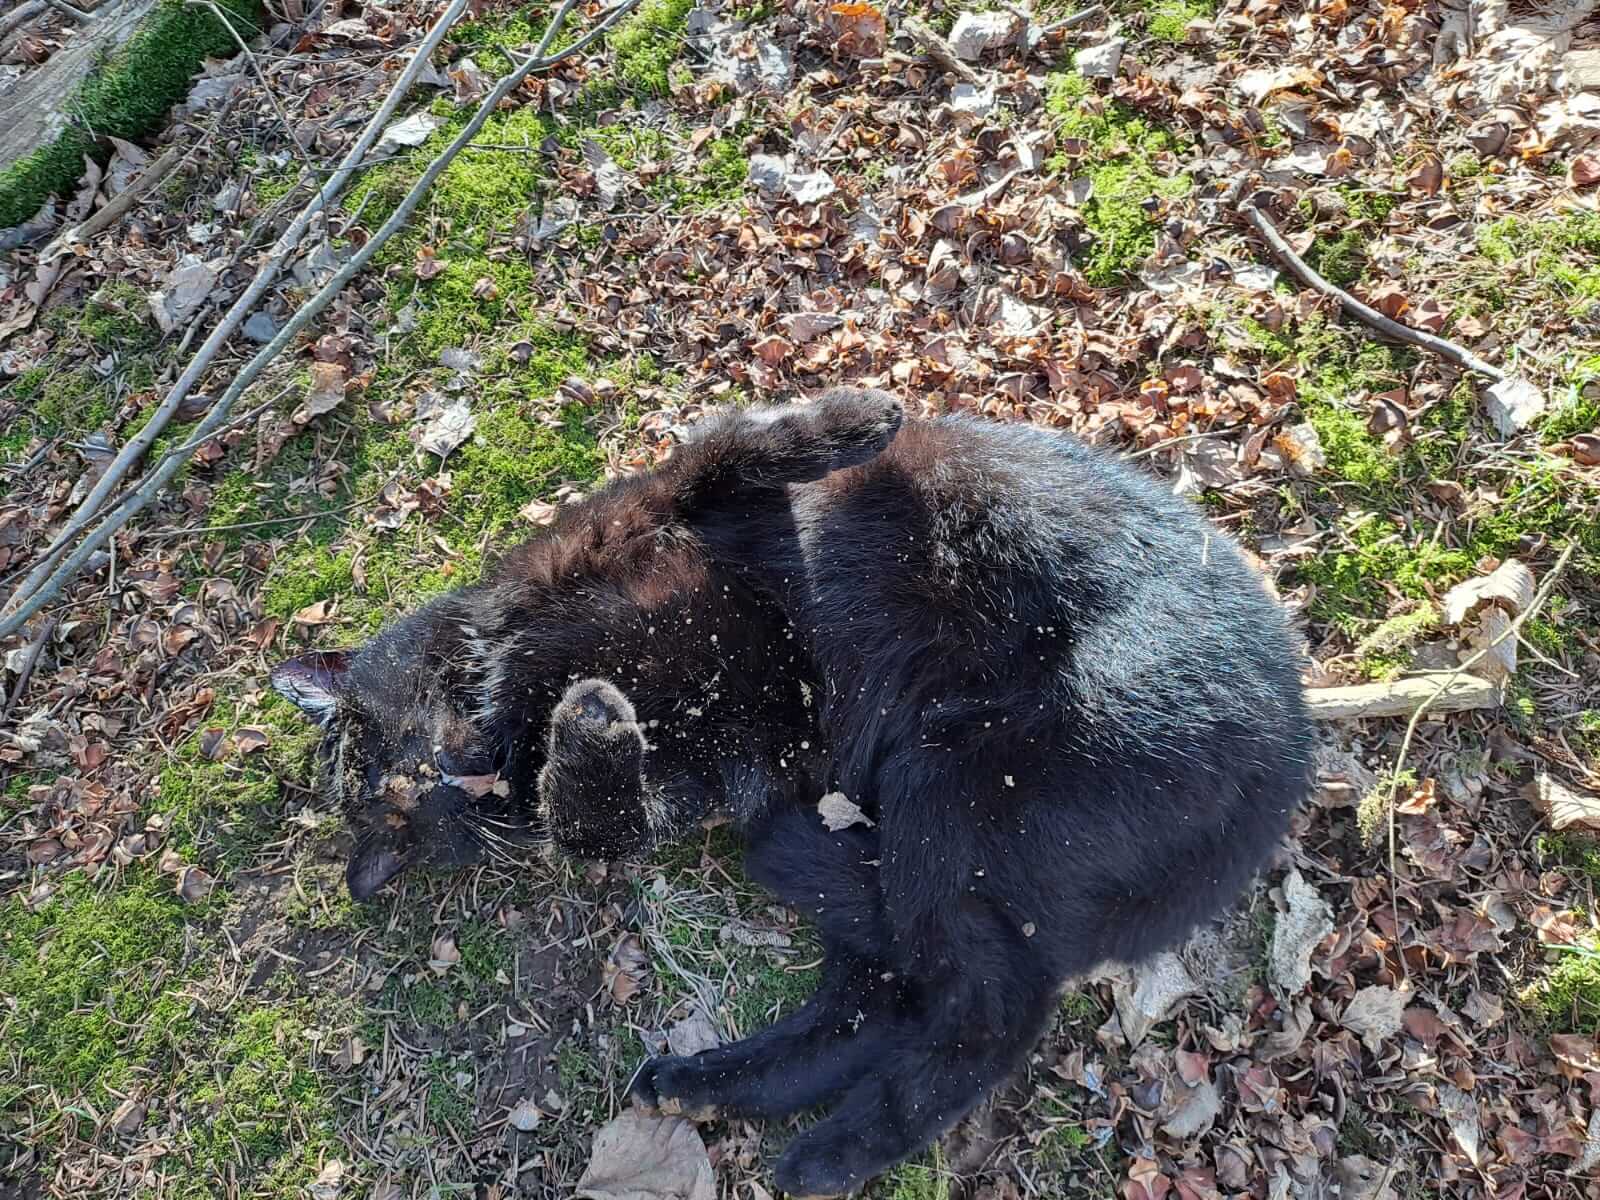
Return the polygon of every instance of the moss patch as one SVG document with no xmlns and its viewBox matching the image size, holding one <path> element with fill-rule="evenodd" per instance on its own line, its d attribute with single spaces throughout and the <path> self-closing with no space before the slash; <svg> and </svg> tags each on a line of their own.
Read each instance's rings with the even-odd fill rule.
<svg viewBox="0 0 1600 1200">
<path fill-rule="evenodd" d="M 1160 163 L 1185 146 L 1183 141 L 1117 101 L 1101 100 L 1082 75 L 1071 71 L 1051 76 L 1046 104 L 1063 139 L 1072 139 L 1083 151 L 1081 157 L 1061 153 L 1051 164 L 1055 170 L 1086 171 L 1092 190 L 1082 210 L 1086 228 L 1094 240 L 1082 262 L 1083 277 L 1094 286 L 1109 287 L 1123 282 L 1153 250 L 1163 202 L 1185 196 L 1193 185 L 1188 175 L 1165 170 Z"/>
<path fill-rule="evenodd" d="M 69 876 L 55 896 L 31 912 L 18 894 L 0 903 L 0 994 L 9 999 L 3 1023 L 5 1044 L 22 1066 L 24 1075 L 0 1084 L 0 1119 L 19 1102 L 28 1082 L 87 1096 L 98 1107 L 137 1068 L 175 1058 L 191 1024 L 193 1003 L 169 987 L 186 960 L 185 911 L 166 881 L 140 871 L 113 890 L 101 891 L 80 875 Z"/>
<path fill-rule="evenodd" d="M 86 77 L 68 111 L 74 122 L 54 141 L 0 172 L 0 228 L 22 224 L 52 195 L 69 193 L 82 175 L 85 155 L 103 163 L 109 155 L 109 146 L 100 140 L 110 134 L 130 140 L 146 135 L 163 121 L 169 108 L 184 96 L 204 57 L 231 57 L 238 49 L 225 25 L 206 9 L 187 6 L 180 0 L 165 0 L 117 53 Z M 258 0 L 217 0 L 218 7 L 247 41 L 258 31 L 262 11 Z"/>
</svg>

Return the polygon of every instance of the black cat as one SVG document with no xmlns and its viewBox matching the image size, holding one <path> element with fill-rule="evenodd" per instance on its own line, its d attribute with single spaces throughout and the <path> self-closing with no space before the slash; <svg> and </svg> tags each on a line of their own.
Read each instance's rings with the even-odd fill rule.
<svg viewBox="0 0 1600 1200">
<path fill-rule="evenodd" d="M 507 557 L 482 584 L 443 598 L 352 655 L 308 655 L 276 669 L 273 683 L 324 723 L 333 782 L 359 830 L 349 886 L 364 898 L 411 862 L 443 866 L 526 844 L 545 831 L 582 856 L 624 855 L 671 834 L 716 805 L 732 809 L 746 833 L 748 874 L 815 921 L 828 952 L 822 985 L 800 1011 L 754 1037 L 688 1058 L 653 1058 L 634 1077 L 635 1103 L 670 1112 L 777 1117 L 828 1104 L 832 1113 L 795 1139 L 776 1166 L 776 1182 L 795 1196 L 842 1194 L 929 1144 L 1017 1066 L 1050 1020 L 1063 981 L 1107 960 L 1133 961 L 1174 943 L 1237 896 L 1267 857 L 1307 790 L 1312 740 L 1285 618 L 1235 547 L 1193 509 L 1131 470 L 1063 435 L 958 417 L 903 422 L 899 403 L 878 392 L 833 391 L 812 405 L 723 414 L 659 470 L 608 486 Z M 872 821 L 829 833 L 815 805 L 841 791 Z"/>
</svg>

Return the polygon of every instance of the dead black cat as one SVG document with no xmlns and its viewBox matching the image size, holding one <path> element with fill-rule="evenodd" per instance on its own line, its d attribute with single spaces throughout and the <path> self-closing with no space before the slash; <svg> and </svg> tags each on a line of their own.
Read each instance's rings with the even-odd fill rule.
<svg viewBox="0 0 1600 1200">
<path fill-rule="evenodd" d="M 832 1111 L 788 1146 L 775 1178 L 792 1195 L 842 1194 L 930 1143 L 1018 1066 L 1051 1017 L 1063 981 L 1109 959 L 1132 961 L 1173 944 L 1236 897 L 1269 854 L 1307 790 L 1311 739 L 1286 620 L 1231 542 L 1153 482 L 1062 435 L 959 417 L 903 422 L 899 404 L 883 393 L 834 391 L 811 405 L 723 414 L 658 471 L 608 486 L 506 558 L 482 584 L 443 598 L 351 655 L 309 655 L 278 667 L 273 682 L 324 724 L 333 784 L 355 821 L 350 890 L 366 897 L 409 864 L 448 865 L 517 848 L 546 833 L 585 857 L 632 853 L 724 805 L 744 828 L 748 874 L 815 921 L 828 953 L 821 987 L 801 1010 L 751 1038 L 688 1058 L 653 1058 L 633 1080 L 635 1103 L 703 1118 L 719 1113 L 775 1118 L 823 1105 Z M 872 821 L 829 833 L 815 805 L 837 790 Z"/>
</svg>

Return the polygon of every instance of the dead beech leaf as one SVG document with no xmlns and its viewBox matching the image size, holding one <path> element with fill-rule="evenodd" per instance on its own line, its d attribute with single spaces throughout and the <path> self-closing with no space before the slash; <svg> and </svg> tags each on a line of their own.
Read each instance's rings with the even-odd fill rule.
<svg viewBox="0 0 1600 1200">
<path fill-rule="evenodd" d="M 195 866 L 186 866 L 180 872 L 174 890 L 185 903 L 198 903 L 207 898 L 215 887 L 215 880 L 202 868 Z"/>
<path fill-rule="evenodd" d="M 331 1159 L 324 1164 L 315 1180 L 306 1188 L 311 1200 L 337 1200 L 345 1178 L 345 1167 L 340 1159 Z"/>
<path fill-rule="evenodd" d="M 1492 422 L 1502 437 L 1509 438 L 1547 410 L 1548 403 L 1542 392 L 1528 380 L 1513 376 L 1495 383 L 1483 392 L 1485 408 Z"/>
<path fill-rule="evenodd" d="M 1298 870 L 1291 870 L 1281 886 L 1288 911 L 1280 913 L 1274 927 L 1269 953 L 1269 979 L 1275 990 L 1284 996 L 1293 996 L 1303 990 L 1311 980 L 1311 957 L 1317 946 L 1335 928 L 1331 911 L 1315 887 L 1306 882 Z"/>
<path fill-rule="evenodd" d="M 1349 1002 L 1340 1018 L 1340 1024 L 1358 1035 L 1369 1051 L 1376 1055 L 1380 1051 L 1382 1042 L 1400 1031 L 1405 1004 L 1405 995 L 1395 988 L 1379 985 L 1371 985 L 1360 989 Z"/>
<path fill-rule="evenodd" d="M 466 441 L 475 432 L 476 420 L 465 398 L 457 398 L 434 408 L 430 411 L 420 433 L 419 443 L 423 449 L 444 458 Z"/>
<path fill-rule="evenodd" d="M 246 726 L 239 729 L 234 736 L 233 740 L 235 748 L 240 755 L 247 755 L 266 749 L 270 744 L 270 737 L 266 730 L 259 727 Z"/>
<path fill-rule="evenodd" d="M 330 623 L 335 619 L 331 612 L 332 604 L 329 600 L 320 600 L 306 606 L 295 613 L 291 621 L 296 625 L 306 627 L 314 627 Z"/>
<path fill-rule="evenodd" d="M 530 1132 L 537 1128 L 542 1118 L 542 1111 L 530 1098 L 525 1098 L 509 1110 L 507 1121 L 510 1126 L 520 1132 Z"/>
<path fill-rule="evenodd" d="M 442 976 L 460 962 L 461 955 L 452 933 L 439 934 L 431 943 L 428 966 L 436 974 Z"/>
<path fill-rule="evenodd" d="M 887 33 L 885 14 L 872 4 L 847 2 L 831 4 L 827 10 L 823 25 L 828 41 L 840 56 L 857 59 L 879 57 L 884 51 Z"/>
<path fill-rule="evenodd" d="M 704 1013 L 697 1009 L 687 1017 L 675 1023 L 667 1032 L 668 1048 L 673 1055 L 687 1057 L 719 1045 L 721 1040 L 714 1025 Z"/>
<path fill-rule="evenodd" d="M 638 994 L 649 971 L 649 958 L 638 936 L 629 932 L 619 940 L 602 966 L 602 978 L 616 1003 L 623 1004 Z"/>
<path fill-rule="evenodd" d="M 1600 797 L 1592 793 L 1573 789 L 1546 773 L 1540 771 L 1522 792 L 1535 811 L 1546 816 L 1553 830 L 1559 831 L 1572 827 L 1600 830 Z"/>
<path fill-rule="evenodd" d="M 1197 984 L 1176 954 L 1165 951 L 1117 975 L 1113 980 L 1113 996 L 1118 1019 L 1125 1037 L 1131 1046 L 1138 1046 L 1156 1024 L 1170 1016 L 1184 999 L 1199 989 Z"/>
<path fill-rule="evenodd" d="M 841 792 L 834 792 L 824 795 L 819 801 L 817 807 L 827 831 L 833 832 L 856 825 L 872 826 L 873 822 L 866 816 L 860 807 L 850 800 Z"/>
<path fill-rule="evenodd" d="M 1430 196 L 1437 194 L 1443 184 L 1444 174 L 1440 161 L 1436 158 L 1429 157 L 1407 178 L 1407 186 L 1412 190 Z"/>
<path fill-rule="evenodd" d="M 1571 164 L 1569 176 L 1574 187 L 1590 187 L 1600 182 L 1600 154 L 1586 152 L 1575 157 Z"/>
<path fill-rule="evenodd" d="M 1592 433 L 1582 433 L 1572 436 L 1560 449 L 1564 449 L 1580 466 L 1600 466 L 1600 434 Z"/>
<path fill-rule="evenodd" d="M 579 1200 L 716 1200 L 715 1180 L 704 1143 L 691 1123 L 677 1116 L 653 1117 L 629 1110 L 606 1125 L 595 1135 L 589 1163 L 573 1194 Z"/>
<path fill-rule="evenodd" d="M 436 257 L 436 252 L 432 246 L 424 245 L 418 249 L 416 263 L 414 267 L 414 274 L 417 279 L 426 282 L 436 277 L 446 269 L 447 263 Z"/>
<path fill-rule="evenodd" d="M 1490 604 L 1503 608 L 1512 616 L 1518 615 L 1530 605 L 1536 592 L 1534 576 L 1528 567 L 1516 559 L 1508 559 L 1487 575 L 1464 581 L 1447 591 L 1442 607 L 1442 619 L 1446 625 L 1460 626 L 1475 612 Z"/>
<path fill-rule="evenodd" d="M 559 511 L 559 506 L 555 504 L 536 500 L 529 502 L 520 509 L 518 515 L 531 524 L 545 526 L 552 523 Z"/>
<path fill-rule="evenodd" d="M 126 1137 L 136 1133 L 144 1121 L 147 1107 L 131 1098 L 122 1101 L 113 1114 L 111 1120 L 111 1127 L 118 1135 Z"/>
</svg>

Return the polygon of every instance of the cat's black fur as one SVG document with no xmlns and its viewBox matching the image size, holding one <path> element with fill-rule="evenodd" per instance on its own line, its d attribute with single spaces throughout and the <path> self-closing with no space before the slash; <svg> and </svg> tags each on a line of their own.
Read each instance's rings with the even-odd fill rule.
<svg viewBox="0 0 1600 1200">
<path fill-rule="evenodd" d="M 636 1103 L 660 1110 L 776 1117 L 827 1104 L 832 1113 L 793 1142 L 777 1166 L 776 1181 L 793 1195 L 841 1194 L 928 1144 L 1017 1066 L 1049 1020 L 1062 982 L 1108 959 L 1135 960 L 1174 943 L 1236 896 L 1267 857 L 1308 787 L 1311 737 L 1286 620 L 1231 541 L 1152 481 L 1065 436 L 957 417 L 903 423 L 899 404 L 883 394 L 838 391 L 809 406 L 722 415 L 659 470 L 608 486 L 506 558 L 484 583 L 443 598 L 346 659 L 309 656 L 278 668 L 274 682 L 327 724 L 327 757 L 358 832 L 350 889 L 366 897 L 409 863 L 447 865 L 528 842 L 544 830 L 581 855 L 632 853 L 720 805 L 733 810 L 746 833 L 748 873 L 817 923 L 828 954 L 822 985 L 803 1009 L 754 1037 L 691 1057 L 650 1060 L 631 1086 Z M 823 792 L 842 791 L 874 822 L 828 833 L 815 807 Z M 504 798 L 458 778 L 497 772 L 511 787 Z"/>
</svg>

